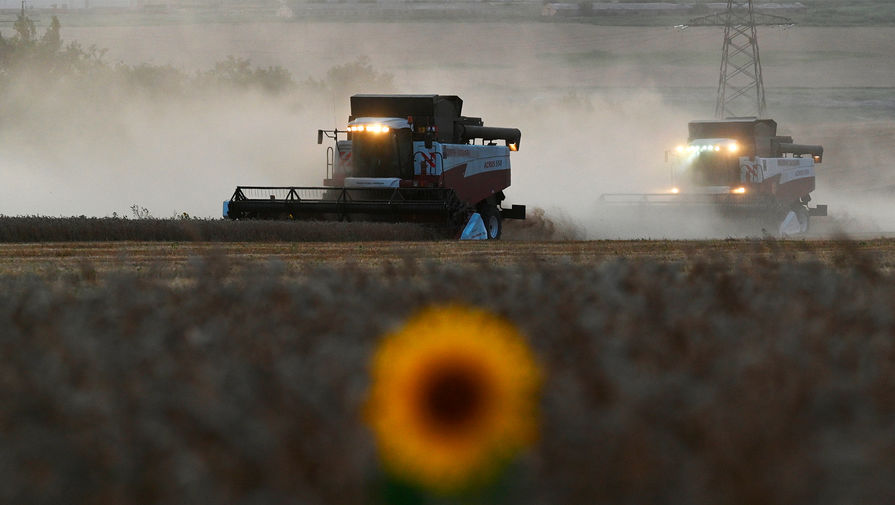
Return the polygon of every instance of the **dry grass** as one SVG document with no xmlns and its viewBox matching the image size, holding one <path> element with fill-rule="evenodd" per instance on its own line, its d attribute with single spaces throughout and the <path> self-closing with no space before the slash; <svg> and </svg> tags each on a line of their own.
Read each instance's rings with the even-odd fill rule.
<svg viewBox="0 0 895 505">
<path fill-rule="evenodd" d="M 529 244 L 297 244 L 302 260 L 288 256 L 289 244 L 193 245 L 176 274 L 191 282 L 174 284 L 158 272 L 136 271 L 123 264 L 118 272 L 103 270 L 99 253 L 78 272 L 43 271 L 42 276 L 5 274 L 0 299 L 0 439 L 0 502 L 11 503 L 364 503 L 375 462 L 370 437 L 358 418 L 367 386 L 366 364 L 378 336 L 421 306 L 451 300 L 486 307 L 513 320 L 529 336 L 547 372 L 541 442 L 520 464 L 512 484 L 512 503 L 541 503 L 884 504 L 895 492 L 890 476 L 895 472 L 895 358 L 892 275 L 874 260 L 875 251 L 891 251 L 893 243 L 725 242 L 706 243 L 632 242 Z M 311 259 L 390 256 L 401 260 L 316 264 Z M 39 254 L 44 246 L 4 246 L 4 254 Z M 501 264 L 494 260 L 515 247 L 525 251 Z M 158 244 L 123 244 L 127 247 L 162 247 Z"/>
<path fill-rule="evenodd" d="M 522 241 L 472 242 L 443 241 L 413 242 L 378 241 L 349 242 L 119 242 L 31 243 L 0 244 L 0 275 L 31 275 L 52 279 L 91 272 L 90 276 L 123 273 L 148 276 L 165 281 L 194 281 L 191 266 L 199 257 L 227 257 L 229 272 L 238 273 L 256 266 L 259 262 L 272 261 L 282 266 L 285 275 L 302 275 L 307 269 L 322 266 L 337 268 L 348 266 L 365 269 L 398 268 L 404 263 L 429 262 L 437 264 L 511 266 L 533 262 L 557 264 L 591 265 L 618 258 L 663 263 L 680 263 L 684 269 L 694 262 L 714 259 L 732 262 L 735 257 L 741 262 L 797 262 L 816 261 L 837 268 L 857 257 L 868 258 L 880 272 L 890 272 L 895 266 L 895 238 L 854 241 L 830 240 L 785 240 L 648 241 L 644 240 L 614 241 Z"/>
<path fill-rule="evenodd" d="M 427 241 L 457 237 L 460 231 L 446 226 L 404 223 L 284 221 L 232 221 L 225 219 L 201 219 L 113 218 L 77 217 L 59 218 L 36 216 L 0 216 L 0 243 L 92 242 L 137 241 L 191 242 L 343 242 L 370 241 Z M 582 238 L 584 234 L 569 222 L 557 222 L 547 217 L 543 209 L 535 208 L 530 210 L 526 220 L 507 220 L 504 224 L 506 238 L 518 240 L 573 240 Z"/>
<path fill-rule="evenodd" d="M 270 242 L 281 241 L 302 242 L 325 241 L 392 240 L 429 240 L 441 236 L 438 230 L 407 224 L 270 221 L 233 221 L 222 219 L 137 219 L 76 217 L 66 218 L 36 217 L 0 217 L 0 243 L 127 241 L 247 242 Z"/>
</svg>

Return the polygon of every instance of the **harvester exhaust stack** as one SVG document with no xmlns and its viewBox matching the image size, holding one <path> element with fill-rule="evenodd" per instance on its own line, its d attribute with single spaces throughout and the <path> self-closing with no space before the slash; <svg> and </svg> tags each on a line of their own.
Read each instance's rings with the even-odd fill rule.
<svg viewBox="0 0 895 505">
<path fill-rule="evenodd" d="M 461 141 L 465 142 L 472 139 L 493 140 L 504 140 L 507 146 L 514 146 L 511 150 L 518 150 L 521 140 L 521 131 L 514 128 L 505 128 L 465 125 L 459 125 L 459 136 Z"/>
</svg>

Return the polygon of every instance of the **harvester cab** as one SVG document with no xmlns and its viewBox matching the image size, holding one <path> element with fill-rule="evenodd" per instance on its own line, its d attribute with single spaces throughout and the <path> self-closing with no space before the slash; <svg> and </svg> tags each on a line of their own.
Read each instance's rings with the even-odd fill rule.
<svg viewBox="0 0 895 505">
<path fill-rule="evenodd" d="M 695 139 L 686 145 L 678 145 L 674 151 L 666 156 L 671 164 L 671 174 L 672 188 L 686 193 L 699 192 L 723 192 L 731 190 L 730 184 L 739 180 L 739 144 L 735 139 L 719 138 L 711 139 Z"/>
<path fill-rule="evenodd" d="M 378 179 L 387 184 L 397 185 L 401 179 L 411 179 L 413 174 L 413 143 L 411 137 L 411 125 L 406 119 L 392 118 L 365 118 L 357 118 L 349 123 L 347 130 L 352 136 L 351 142 L 342 144 L 343 150 L 350 147 L 351 157 L 346 158 L 346 163 L 340 163 L 340 174 L 345 177 L 345 185 L 351 187 L 362 187 L 367 180 Z"/>
<path fill-rule="evenodd" d="M 442 223 L 460 232 L 461 238 L 500 238 L 503 218 L 525 219 L 525 206 L 503 207 L 504 191 L 510 184 L 510 153 L 518 150 L 522 134 L 518 129 L 485 127 L 481 118 L 461 116 L 462 101 L 458 96 L 432 95 L 356 95 L 351 97 L 351 110 L 346 129 L 318 130 L 318 144 L 328 137 L 335 144 L 327 148 L 326 176 L 321 187 L 284 187 L 280 188 L 238 187 L 229 201 L 225 203 L 225 216 L 232 218 L 264 218 L 334 220 L 367 220 Z"/>
</svg>

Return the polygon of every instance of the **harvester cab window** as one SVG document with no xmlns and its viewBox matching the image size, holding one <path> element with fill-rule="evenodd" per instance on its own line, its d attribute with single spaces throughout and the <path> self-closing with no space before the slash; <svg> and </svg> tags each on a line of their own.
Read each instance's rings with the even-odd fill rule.
<svg viewBox="0 0 895 505">
<path fill-rule="evenodd" d="M 729 185 L 737 181 L 739 175 L 737 170 L 738 168 L 736 160 L 724 155 L 723 153 L 709 152 L 698 153 L 693 161 L 693 169 L 694 183 L 698 186 L 720 186 Z M 738 177 L 732 178 L 733 174 Z"/>
<path fill-rule="evenodd" d="M 354 176 L 361 177 L 392 178 L 392 177 L 409 178 L 412 173 L 412 145 L 410 131 L 405 129 L 390 130 L 386 133 L 354 133 L 352 137 L 353 164 Z"/>
<path fill-rule="evenodd" d="M 692 175 L 692 183 L 697 186 L 726 186 L 738 183 L 740 178 L 739 169 L 737 143 L 716 141 L 708 143 L 703 142 L 691 145 L 689 149 L 693 152 L 690 164 Z"/>
</svg>

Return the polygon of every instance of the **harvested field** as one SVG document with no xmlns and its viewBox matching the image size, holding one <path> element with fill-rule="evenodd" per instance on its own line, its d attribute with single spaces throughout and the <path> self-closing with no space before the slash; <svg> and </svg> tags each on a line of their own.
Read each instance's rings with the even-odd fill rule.
<svg viewBox="0 0 895 505">
<path fill-rule="evenodd" d="M 378 269 L 401 269 L 409 265 L 423 264 L 469 266 L 507 266 L 540 263 L 567 265 L 593 265 L 616 259 L 674 264 L 685 270 L 695 261 L 717 260 L 730 263 L 743 262 L 774 262 L 817 263 L 836 268 L 846 267 L 855 258 L 872 262 L 878 270 L 888 272 L 895 266 L 895 239 L 854 240 L 810 240 L 626 241 L 522 242 L 463 242 L 449 241 L 427 242 L 268 242 L 264 243 L 202 242 L 100 242 L 0 244 L 0 275 L 35 275 L 39 277 L 88 276 L 95 282 L 97 273 L 104 275 L 121 274 L 144 275 L 163 280 L 194 279 L 193 265 L 205 257 L 224 258 L 234 274 L 267 262 L 274 262 L 288 275 L 297 275 L 316 267 Z"/>
<path fill-rule="evenodd" d="M 873 257 L 891 258 L 894 242 L 632 242 L 534 244 L 384 243 L 344 244 L 10 244 L 0 247 L 4 288 L 0 295 L 0 447 L 0 501 L 7 503 L 365 503 L 377 464 L 370 435 L 361 422 L 367 365 L 377 338 L 420 307 L 446 301 L 484 307 L 511 320 L 526 334 L 545 370 L 540 440 L 516 466 L 506 496 L 510 503 L 886 504 L 893 495 L 895 364 L 892 272 Z M 169 271 L 135 268 L 148 260 L 175 265 Z M 65 265 L 80 265 L 75 272 L 61 272 Z"/>
</svg>

